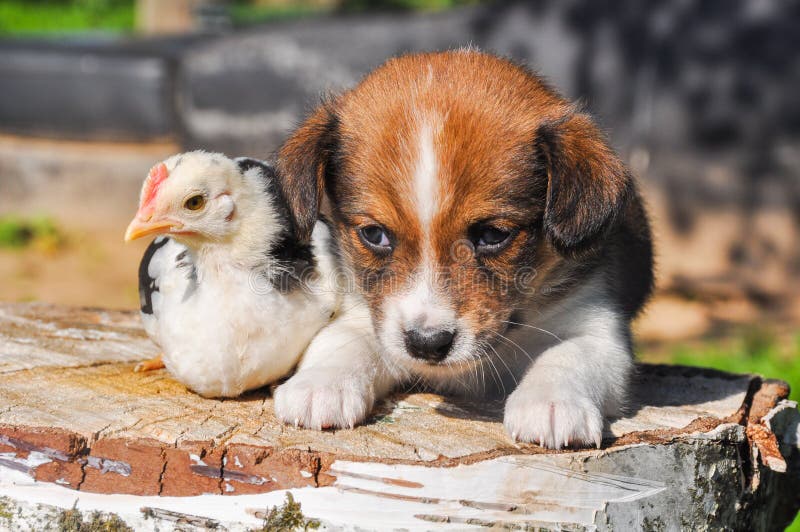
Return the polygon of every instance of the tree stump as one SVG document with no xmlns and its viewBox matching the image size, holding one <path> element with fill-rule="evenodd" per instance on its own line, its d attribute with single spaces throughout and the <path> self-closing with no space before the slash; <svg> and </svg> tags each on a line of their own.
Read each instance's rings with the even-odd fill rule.
<svg viewBox="0 0 800 532">
<path fill-rule="evenodd" d="M 42 528 L 71 508 L 112 513 L 136 530 L 211 528 L 241 530 L 260 526 L 267 509 L 282 503 L 288 489 L 302 505 L 303 515 L 333 529 L 348 526 L 364 529 L 461 529 L 486 526 L 527 529 L 654 530 L 707 529 L 780 530 L 800 508 L 800 459 L 798 413 L 785 383 L 749 375 L 733 375 L 710 370 L 642 364 L 638 366 L 630 414 L 607 425 L 601 449 L 549 451 L 530 444 L 514 444 L 503 431 L 501 402 L 468 403 L 430 394 L 398 394 L 382 402 L 367 423 L 352 430 L 318 432 L 285 426 L 274 418 L 269 390 L 253 392 L 238 399 L 210 400 L 194 395 L 164 372 L 133 373 L 135 363 L 158 354 L 133 312 L 54 307 L 42 304 L 0 304 L 0 529 Z"/>
</svg>

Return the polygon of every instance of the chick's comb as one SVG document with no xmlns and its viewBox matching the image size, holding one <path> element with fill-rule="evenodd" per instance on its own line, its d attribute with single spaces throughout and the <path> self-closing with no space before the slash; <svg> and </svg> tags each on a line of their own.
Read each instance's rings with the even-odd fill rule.
<svg viewBox="0 0 800 532">
<path fill-rule="evenodd" d="M 151 209 L 160 186 L 168 177 L 169 173 L 166 165 L 162 162 L 152 167 L 149 172 L 142 195 L 141 208 L 143 210 L 147 210 Z"/>
</svg>

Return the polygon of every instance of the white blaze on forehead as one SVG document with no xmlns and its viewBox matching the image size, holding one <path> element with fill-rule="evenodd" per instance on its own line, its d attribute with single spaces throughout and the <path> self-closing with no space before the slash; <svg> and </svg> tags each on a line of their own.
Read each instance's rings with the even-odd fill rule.
<svg viewBox="0 0 800 532">
<path fill-rule="evenodd" d="M 439 191 L 438 165 L 434 143 L 434 129 L 429 122 L 424 122 L 420 128 L 417 140 L 417 157 L 414 176 L 414 197 L 418 216 L 427 240 L 431 222 L 439 207 L 440 196 Z"/>
<path fill-rule="evenodd" d="M 421 227 L 421 239 L 418 243 L 420 250 L 420 262 L 417 264 L 406 291 L 401 295 L 388 301 L 390 319 L 397 320 L 402 328 L 418 327 L 449 328 L 453 324 L 455 317 L 445 293 L 441 289 L 437 275 L 438 268 L 432 242 L 432 227 L 433 219 L 440 210 L 442 197 L 440 187 L 439 164 L 437 156 L 435 140 L 437 130 L 436 121 L 429 117 L 421 117 L 419 112 L 417 123 L 415 159 L 411 198 Z"/>
</svg>

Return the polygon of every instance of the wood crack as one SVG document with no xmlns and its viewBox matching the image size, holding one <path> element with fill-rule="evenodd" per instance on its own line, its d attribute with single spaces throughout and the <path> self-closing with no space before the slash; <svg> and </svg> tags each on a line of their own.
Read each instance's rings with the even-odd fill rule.
<svg viewBox="0 0 800 532">
<path fill-rule="evenodd" d="M 100 429 L 92 433 L 88 441 L 87 440 L 87 445 L 91 446 L 93 443 L 100 439 L 101 434 L 110 427 L 113 423 L 110 422 Z"/>
<path fill-rule="evenodd" d="M 164 477 L 167 469 L 168 461 L 165 450 L 163 448 L 160 454 L 163 462 L 162 465 L 158 480 L 158 496 L 162 495 L 164 487 Z"/>
<path fill-rule="evenodd" d="M 224 472 L 227 460 L 228 448 L 224 447 L 222 450 L 222 455 L 220 460 L 218 489 L 220 494 L 224 494 L 225 492 L 224 488 L 225 478 Z"/>
<path fill-rule="evenodd" d="M 240 423 L 236 423 L 215 437 L 216 443 L 219 446 L 227 444 L 234 435 L 235 437 L 235 431 L 240 427 Z"/>
<path fill-rule="evenodd" d="M 312 475 L 315 487 L 320 487 L 319 476 L 322 469 L 322 461 L 320 457 L 316 455 L 313 459 L 314 468 L 312 472 Z"/>
<path fill-rule="evenodd" d="M 80 491 L 85 481 L 86 477 L 86 472 L 87 462 L 83 461 L 79 461 L 80 467 L 81 477 L 77 484 L 75 488 L 78 491 Z"/>
</svg>

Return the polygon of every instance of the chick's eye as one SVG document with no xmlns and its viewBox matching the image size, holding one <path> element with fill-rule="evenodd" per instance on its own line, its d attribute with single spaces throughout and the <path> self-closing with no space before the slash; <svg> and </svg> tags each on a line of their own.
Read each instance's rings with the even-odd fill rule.
<svg viewBox="0 0 800 532">
<path fill-rule="evenodd" d="M 385 252 L 391 250 L 391 244 L 387 233 L 380 225 L 368 225 L 359 229 L 358 232 L 362 240 L 367 246 L 375 251 Z"/>
<path fill-rule="evenodd" d="M 477 251 L 488 252 L 500 252 L 511 240 L 514 233 L 510 230 L 504 229 L 489 225 L 482 225 L 474 228 L 471 232 L 473 244 L 475 245 Z"/>
<path fill-rule="evenodd" d="M 187 199 L 184 205 L 185 208 L 192 211 L 196 211 L 204 207 L 206 201 L 203 195 L 196 195 Z"/>
</svg>

